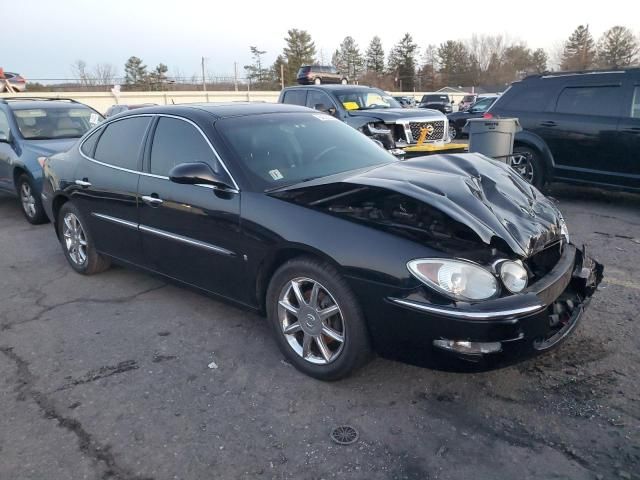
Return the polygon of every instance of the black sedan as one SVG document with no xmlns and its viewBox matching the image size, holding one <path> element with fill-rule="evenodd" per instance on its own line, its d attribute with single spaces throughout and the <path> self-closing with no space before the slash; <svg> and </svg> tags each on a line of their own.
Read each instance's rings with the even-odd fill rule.
<svg viewBox="0 0 640 480">
<path fill-rule="evenodd" d="M 602 267 L 570 243 L 562 217 L 554 205 L 508 167 L 475 154 L 423 157 L 401 162 L 360 133 L 332 117 L 307 108 L 280 104 L 199 105 L 142 108 L 107 120 L 85 135 L 73 149 L 45 160 L 43 201 L 70 264 L 78 273 L 91 274 L 107 269 L 111 261 L 137 266 L 266 314 L 280 350 L 297 369 L 323 380 L 343 377 L 367 361 L 373 350 L 390 355 L 408 349 L 451 354 L 464 360 L 546 351 L 571 332 L 602 277 Z"/>
<path fill-rule="evenodd" d="M 481 98 L 468 109 L 464 111 L 455 112 L 447 115 L 449 122 L 449 135 L 452 140 L 463 136 L 463 129 L 469 119 L 474 118 L 481 118 L 484 114 L 493 104 L 497 100 L 498 96 L 486 96 Z"/>
</svg>

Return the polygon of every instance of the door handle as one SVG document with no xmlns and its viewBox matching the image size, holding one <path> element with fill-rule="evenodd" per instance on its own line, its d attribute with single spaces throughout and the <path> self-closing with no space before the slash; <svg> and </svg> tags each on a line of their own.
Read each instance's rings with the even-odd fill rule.
<svg viewBox="0 0 640 480">
<path fill-rule="evenodd" d="M 75 180 L 75 184 L 84 188 L 90 187 L 92 184 L 85 179 L 86 180 Z"/>
<path fill-rule="evenodd" d="M 145 195 L 140 198 L 147 204 L 153 207 L 161 205 L 163 202 L 163 200 L 157 197 L 152 195 L 150 196 Z"/>
<path fill-rule="evenodd" d="M 552 127 L 557 126 L 557 123 L 554 121 L 545 121 L 540 123 L 540 126 L 547 127 Z"/>
</svg>

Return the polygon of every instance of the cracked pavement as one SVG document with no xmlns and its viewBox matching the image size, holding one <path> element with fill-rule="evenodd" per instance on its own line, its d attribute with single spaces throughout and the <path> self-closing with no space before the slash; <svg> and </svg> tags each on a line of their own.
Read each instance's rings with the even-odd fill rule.
<svg viewBox="0 0 640 480">
<path fill-rule="evenodd" d="M 557 185 L 550 191 L 559 201 L 576 245 L 586 244 L 590 253 L 605 265 L 605 279 L 576 332 L 562 345 L 548 354 L 499 370 L 472 374 L 435 371 L 378 358 L 348 380 L 326 384 L 301 375 L 282 359 L 261 317 L 140 272 L 117 267 L 97 276 L 82 277 L 69 268 L 50 225 L 31 226 L 22 218 L 16 199 L 0 195 L 0 479 L 63 479 L 138 480 L 226 478 L 305 479 L 355 478 L 360 479 L 534 479 L 640 479 L 640 384 L 636 381 L 640 362 L 640 324 L 637 315 L 640 298 L 640 196 Z M 333 426 L 352 424 L 360 433 L 358 442 L 350 446 L 333 445 L 328 436 Z"/>
</svg>

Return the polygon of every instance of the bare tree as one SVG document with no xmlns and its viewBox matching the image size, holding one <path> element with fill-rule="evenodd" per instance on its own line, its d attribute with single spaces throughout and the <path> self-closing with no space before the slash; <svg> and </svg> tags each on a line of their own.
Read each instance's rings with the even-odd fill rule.
<svg viewBox="0 0 640 480">
<path fill-rule="evenodd" d="M 98 63 L 93 67 L 92 71 L 92 75 L 98 85 L 113 85 L 117 76 L 117 71 L 116 67 L 112 64 L 108 63 Z"/>
<path fill-rule="evenodd" d="M 89 71 L 87 64 L 84 60 L 78 59 L 71 66 L 71 70 L 74 77 L 78 80 L 81 85 L 86 86 L 90 86 L 95 84 L 95 78 Z"/>
</svg>

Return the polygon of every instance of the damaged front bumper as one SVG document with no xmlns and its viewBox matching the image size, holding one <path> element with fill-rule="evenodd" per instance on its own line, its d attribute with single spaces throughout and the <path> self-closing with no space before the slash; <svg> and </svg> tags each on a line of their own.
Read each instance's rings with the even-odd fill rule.
<svg viewBox="0 0 640 480">
<path fill-rule="evenodd" d="M 393 315 L 393 329 L 380 320 L 371 326 L 374 340 L 382 334 L 388 341 L 391 336 L 398 345 L 423 348 L 428 347 L 436 351 L 445 352 L 466 360 L 477 361 L 484 357 L 501 355 L 534 353 L 552 348 L 573 331 L 603 276 L 603 266 L 590 258 L 570 243 L 565 248 L 557 264 L 549 273 L 518 294 L 475 304 L 458 304 L 454 307 L 429 303 L 418 291 L 404 297 L 396 296 L 386 298 L 385 312 L 388 320 Z"/>
</svg>

